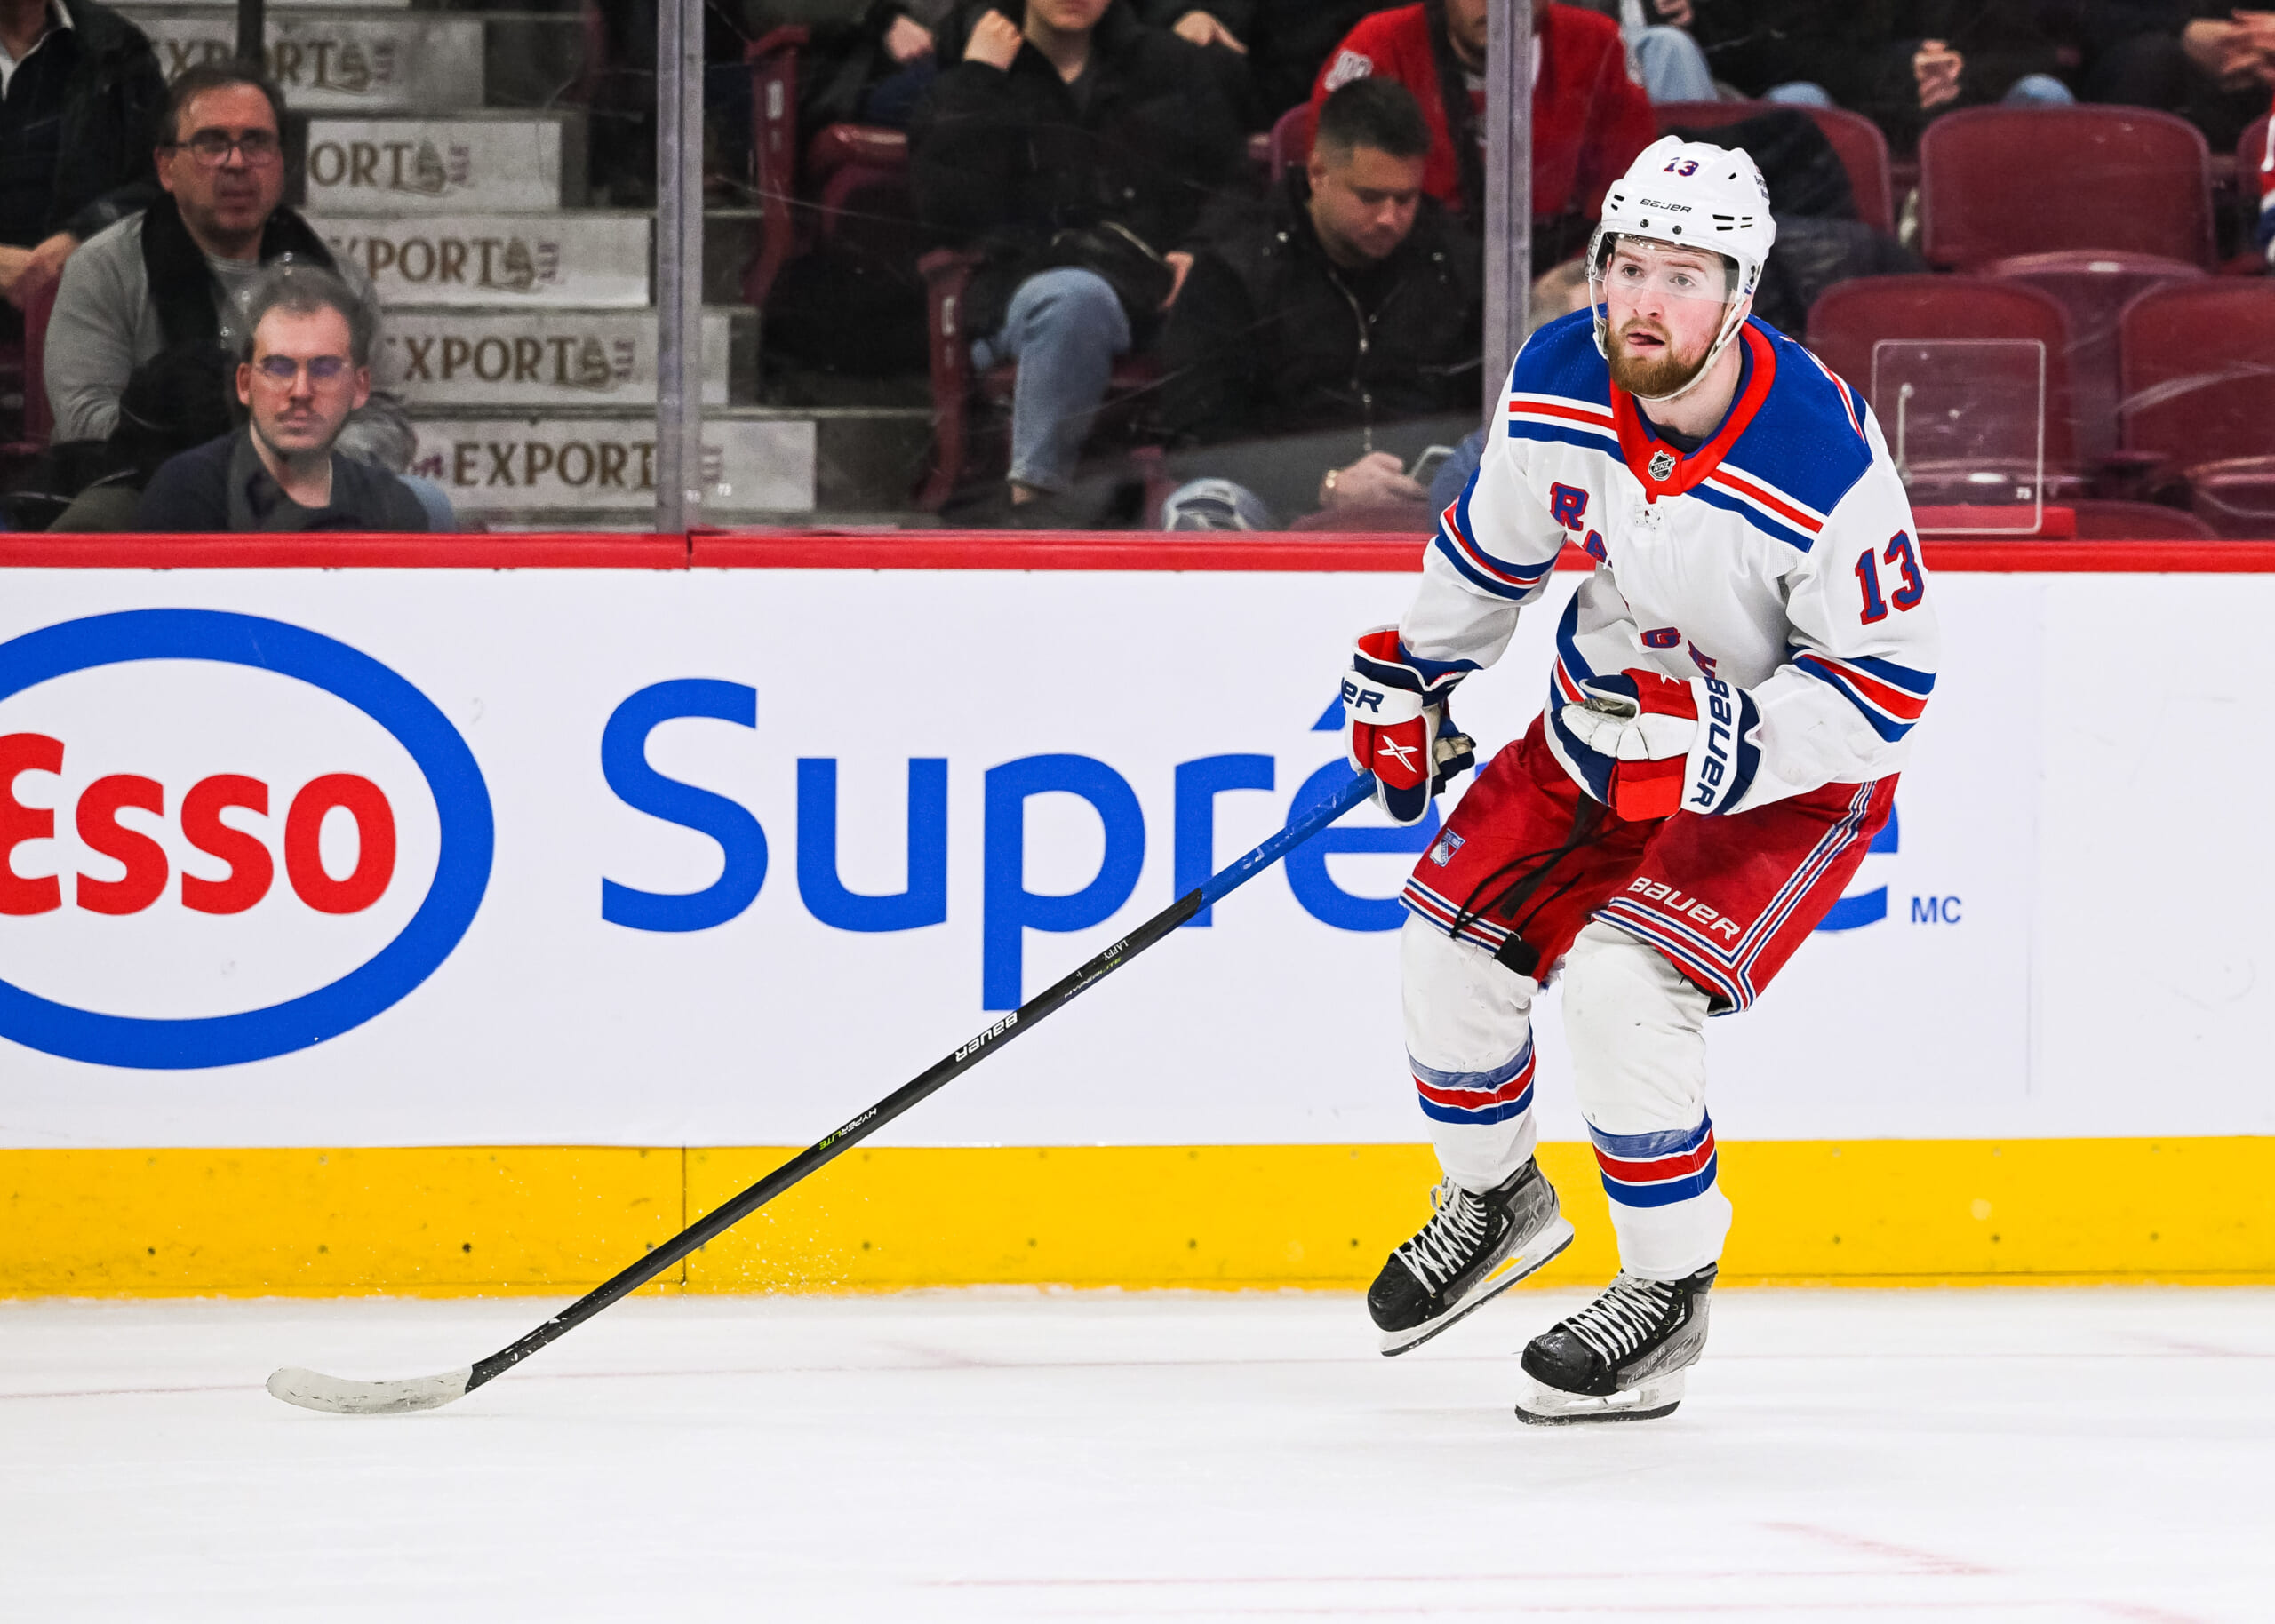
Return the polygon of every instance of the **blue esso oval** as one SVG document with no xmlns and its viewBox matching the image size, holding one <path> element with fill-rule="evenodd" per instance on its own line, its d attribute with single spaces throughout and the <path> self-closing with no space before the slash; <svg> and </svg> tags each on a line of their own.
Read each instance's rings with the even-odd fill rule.
<svg viewBox="0 0 2275 1624">
<path fill-rule="evenodd" d="M 327 986 L 266 1007 L 209 1017 L 173 1019 L 140 1018 L 84 1010 L 47 999 L 0 979 L 0 1038 L 62 1058 L 118 1068 L 196 1069 L 254 1062 L 307 1048 L 360 1026 L 408 995 L 442 964 L 467 932 L 484 895 L 493 857 L 494 824 L 486 786 L 470 749 L 443 712 L 403 677 L 352 647 L 296 625 L 253 616 L 212 610 L 144 609 L 95 616 L 46 627 L 0 645 L 0 702 L 43 681 L 93 667 L 143 660 L 204 660 L 241 665 L 306 682 L 355 707 L 394 737 L 423 775 L 439 815 L 439 856 L 427 895 L 408 922 L 380 951 Z"/>
</svg>

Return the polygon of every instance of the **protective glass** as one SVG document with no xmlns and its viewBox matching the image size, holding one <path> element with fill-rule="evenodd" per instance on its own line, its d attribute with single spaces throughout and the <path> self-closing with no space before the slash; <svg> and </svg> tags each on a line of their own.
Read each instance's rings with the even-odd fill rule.
<svg viewBox="0 0 2275 1624">
<path fill-rule="evenodd" d="M 1635 298 L 1652 291 L 1666 297 L 1725 304 L 1733 297 L 1732 280 L 1727 262 L 1709 251 L 1683 251 L 1645 241 L 1620 239 L 1607 244 L 1596 278 L 1605 293 Z M 1703 266 L 1696 256 L 1704 254 L 1706 261 Z"/>
<path fill-rule="evenodd" d="M 267 379 L 281 384 L 289 384 L 294 380 L 304 366 L 312 382 L 329 383 L 344 377 L 352 365 L 347 358 L 337 355 L 320 355 L 301 361 L 278 354 L 270 354 L 254 363 L 256 370 Z"/>
</svg>

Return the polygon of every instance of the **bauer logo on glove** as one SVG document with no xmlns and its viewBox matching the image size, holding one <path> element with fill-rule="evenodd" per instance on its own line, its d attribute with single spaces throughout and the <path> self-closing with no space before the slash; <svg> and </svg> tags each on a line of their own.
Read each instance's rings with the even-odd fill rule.
<svg viewBox="0 0 2275 1624">
<path fill-rule="evenodd" d="M 1395 822 L 1412 824 L 1425 816 L 1432 798 L 1457 773 L 1474 766 L 1474 744 L 1454 728 L 1448 709 L 1449 696 L 1466 673 L 1441 667 L 1433 676 L 1404 652 L 1395 627 L 1380 627 L 1360 635 L 1341 689 L 1346 720 L 1346 749 L 1353 766 L 1376 777 L 1375 800 Z"/>
<path fill-rule="evenodd" d="M 1585 787 L 1624 820 L 1640 821 L 1663 818 L 1682 810 L 1712 815 L 1732 809 L 1751 784 L 1758 761 L 1758 712 L 1750 694 L 1718 679 L 1703 677 L 1681 681 L 1645 668 L 1630 668 L 1616 674 L 1588 678 L 1579 685 L 1588 699 L 1563 706 L 1553 718 L 1553 741 Z"/>
</svg>

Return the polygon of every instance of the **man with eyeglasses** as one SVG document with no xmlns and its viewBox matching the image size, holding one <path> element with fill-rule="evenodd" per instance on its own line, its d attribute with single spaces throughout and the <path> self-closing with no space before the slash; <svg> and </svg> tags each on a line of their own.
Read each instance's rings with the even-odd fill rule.
<svg viewBox="0 0 2275 1624">
<path fill-rule="evenodd" d="M 338 276 L 314 267 L 285 264 L 266 273 L 249 292 L 235 391 L 251 415 L 246 426 L 171 458 L 159 467 L 140 498 L 134 528 L 156 532 L 423 531 L 429 529 L 425 510 L 408 487 L 383 468 L 336 453 L 334 447 L 352 411 L 370 396 L 369 361 L 374 325 L 368 308 Z"/>
<path fill-rule="evenodd" d="M 162 194 L 148 208 L 88 240 L 66 265 L 46 339 L 44 376 L 60 442 L 101 442 L 118 426 L 120 397 L 140 370 L 210 371 L 212 395 L 226 402 L 231 390 L 231 347 L 241 336 L 233 304 L 266 266 L 285 259 L 339 275 L 358 299 L 371 300 L 368 280 L 355 266 L 339 264 L 308 222 L 282 203 L 287 179 L 282 141 L 283 98 L 273 83 L 239 64 L 204 64 L 184 72 L 170 87 L 155 159 Z M 185 429 L 178 450 L 208 436 Z"/>
</svg>

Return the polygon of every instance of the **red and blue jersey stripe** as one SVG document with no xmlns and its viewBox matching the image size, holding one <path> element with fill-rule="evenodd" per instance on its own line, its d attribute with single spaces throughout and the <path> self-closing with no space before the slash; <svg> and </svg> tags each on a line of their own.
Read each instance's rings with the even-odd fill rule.
<svg viewBox="0 0 2275 1624">
<path fill-rule="evenodd" d="M 1704 1195 L 1714 1186 L 1717 1174 L 1717 1151 L 1711 1120 L 1704 1117 L 1696 1128 L 1629 1134 L 1611 1134 L 1590 1126 L 1591 1137 L 1608 1198 L 1629 1207 L 1660 1207 Z"/>
<path fill-rule="evenodd" d="M 1902 739 L 1920 719 L 1936 681 L 1934 673 L 1919 671 L 1883 658 L 1866 657 L 1837 657 L 1815 651 L 1796 651 L 1792 662 L 1797 668 L 1834 688 L 1855 705 L 1882 738 L 1891 743 Z"/>
<path fill-rule="evenodd" d="M 1433 545 L 1464 577 L 1488 593 L 1519 602 L 1529 601 L 1539 590 L 1556 564 L 1560 545 L 1541 561 L 1524 562 L 1503 559 L 1487 551 L 1475 540 L 1468 508 L 1479 475 L 1473 474 L 1460 496 L 1442 511 Z"/>
<path fill-rule="evenodd" d="M 1519 1117 L 1531 1107 L 1536 1065 L 1533 1045 L 1529 1036 L 1521 1052 L 1501 1066 L 1486 1071 L 1461 1072 L 1435 1070 L 1409 1056 L 1422 1111 L 1433 1120 L 1453 1124 L 1490 1126 Z"/>
</svg>

